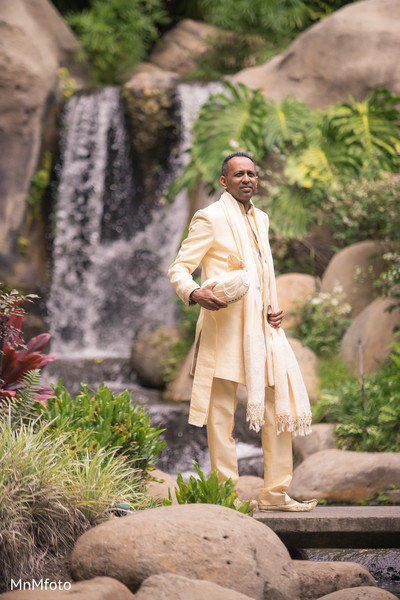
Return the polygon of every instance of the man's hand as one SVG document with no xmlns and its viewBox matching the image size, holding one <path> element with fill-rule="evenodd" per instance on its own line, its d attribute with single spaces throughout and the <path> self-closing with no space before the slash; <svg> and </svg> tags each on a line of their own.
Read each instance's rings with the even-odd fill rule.
<svg viewBox="0 0 400 600">
<path fill-rule="evenodd" d="M 269 305 L 267 311 L 267 320 L 270 326 L 276 329 L 280 327 L 284 316 L 283 310 L 279 308 L 276 312 L 273 312 L 272 309 L 271 305 Z"/>
<path fill-rule="evenodd" d="M 226 308 L 228 304 L 214 295 L 213 290 L 217 282 L 215 282 L 203 287 L 195 289 L 190 295 L 190 299 L 197 303 L 202 307 L 208 310 L 216 311 L 222 308 Z"/>
</svg>

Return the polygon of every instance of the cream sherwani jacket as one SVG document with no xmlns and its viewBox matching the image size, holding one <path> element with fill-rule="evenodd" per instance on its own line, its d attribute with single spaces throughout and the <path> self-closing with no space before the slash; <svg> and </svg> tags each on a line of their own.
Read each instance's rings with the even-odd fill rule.
<svg viewBox="0 0 400 600">
<path fill-rule="evenodd" d="M 210 398 L 212 379 L 216 377 L 240 383 L 245 383 L 243 348 L 243 335 L 245 303 L 242 299 L 217 311 L 201 310 L 196 330 L 195 355 L 192 371 L 194 379 L 189 418 L 189 423 L 199 426 L 206 424 Z M 202 282 L 228 270 L 228 256 L 232 254 L 237 256 L 237 248 L 230 228 L 219 200 L 205 209 L 196 212 L 189 227 L 189 235 L 183 243 L 176 259 L 168 271 L 170 281 L 179 297 L 188 305 L 191 292 L 199 287 L 192 277 L 193 271 L 202 263 Z M 268 215 L 255 208 L 262 217 L 261 221 L 266 228 L 257 234 L 268 236 Z"/>
</svg>

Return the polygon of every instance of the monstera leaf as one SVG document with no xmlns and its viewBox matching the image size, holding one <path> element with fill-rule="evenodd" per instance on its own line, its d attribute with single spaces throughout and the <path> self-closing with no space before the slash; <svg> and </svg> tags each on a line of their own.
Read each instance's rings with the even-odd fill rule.
<svg viewBox="0 0 400 600">
<path fill-rule="evenodd" d="M 264 124 L 266 113 L 266 102 L 260 91 L 253 91 L 242 84 L 234 85 L 230 83 L 224 83 L 225 93 L 213 94 L 203 106 L 193 128 L 194 137 L 191 152 L 191 161 L 180 180 L 180 187 L 190 187 L 199 179 L 203 180 L 212 192 L 219 186 L 220 166 L 224 158 L 231 153 L 238 151 L 243 151 L 251 153 L 256 161 L 260 159 L 266 154 L 263 137 Z"/>
<path fill-rule="evenodd" d="M 359 102 L 350 95 L 348 103 L 342 103 L 332 108 L 330 120 L 331 125 L 336 131 L 336 138 L 343 144 L 349 148 L 349 153 L 361 157 L 363 161 L 369 164 L 375 163 L 380 169 L 388 171 L 396 171 L 400 167 L 399 156 L 400 111 L 396 108 L 400 101 L 400 97 L 383 88 L 371 90 L 363 101 Z"/>
<path fill-rule="evenodd" d="M 268 150 L 272 150 L 276 146 L 283 150 L 296 146 L 306 134 L 319 115 L 319 111 L 314 111 L 307 105 L 293 97 L 289 96 L 281 102 L 276 102 L 269 99 L 266 100 L 267 112 L 264 122 L 264 133 L 265 145 Z"/>
</svg>

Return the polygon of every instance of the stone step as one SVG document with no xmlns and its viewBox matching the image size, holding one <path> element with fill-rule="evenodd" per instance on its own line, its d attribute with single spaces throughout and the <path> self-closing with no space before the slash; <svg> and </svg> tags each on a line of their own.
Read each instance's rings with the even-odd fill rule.
<svg viewBox="0 0 400 600">
<path fill-rule="evenodd" d="M 400 506 L 317 506 L 314 510 L 308 513 L 290 512 L 264 512 L 257 510 L 254 514 L 255 519 L 267 525 L 277 534 L 287 547 L 296 548 L 400 548 Z"/>
</svg>

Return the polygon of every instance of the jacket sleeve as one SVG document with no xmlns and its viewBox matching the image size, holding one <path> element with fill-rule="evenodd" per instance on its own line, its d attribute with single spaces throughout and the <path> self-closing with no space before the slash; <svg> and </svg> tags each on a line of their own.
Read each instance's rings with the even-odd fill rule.
<svg viewBox="0 0 400 600">
<path fill-rule="evenodd" d="M 176 258 L 168 270 L 168 277 L 177 294 L 186 305 L 189 306 L 189 298 L 191 293 L 196 289 L 200 287 L 194 280 L 192 276 L 193 271 L 199 266 L 204 256 L 212 245 L 213 239 L 213 227 L 211 221 L 205 216 L 204 211 L 200 210 L 194 216 L 190 224 L 188 237 L 183 242 Z"/>
</svg>

